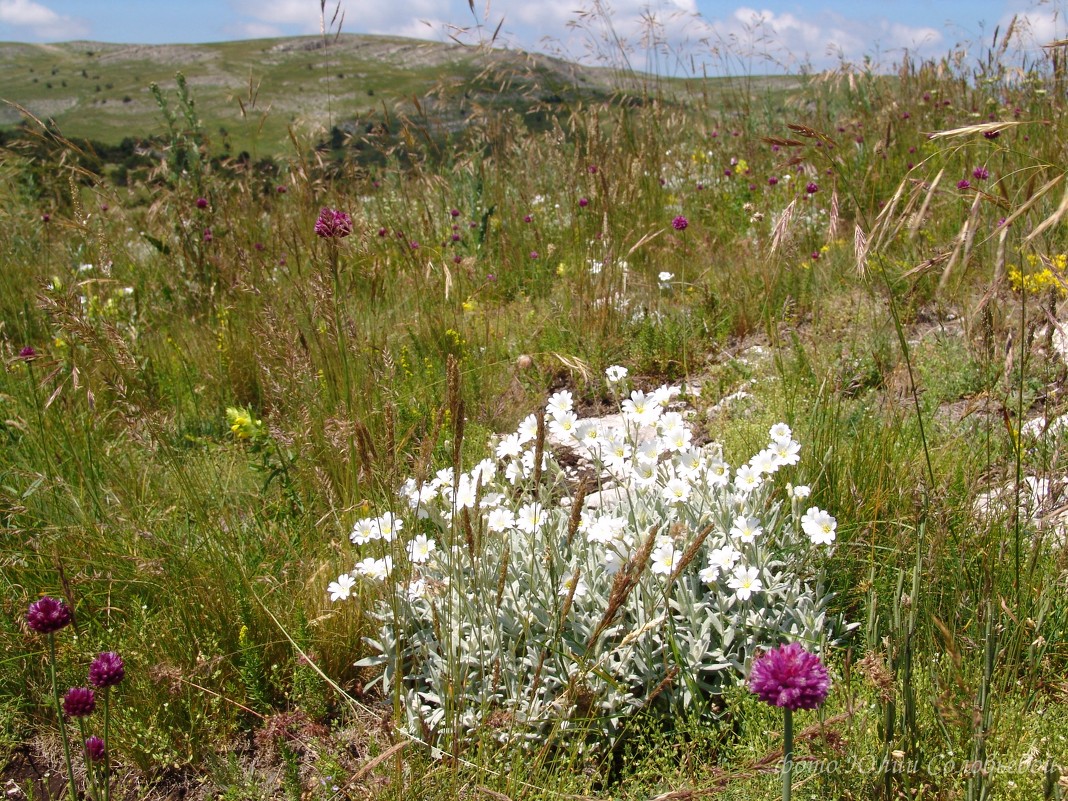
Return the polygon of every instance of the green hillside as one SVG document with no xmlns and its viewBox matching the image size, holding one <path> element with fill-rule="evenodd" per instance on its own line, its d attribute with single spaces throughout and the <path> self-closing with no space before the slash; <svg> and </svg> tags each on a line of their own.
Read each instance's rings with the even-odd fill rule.
<svg viewBox="0 0 1068 801">
<path fill-rule="evenodd" d="M 229 142 L 230 150 L 268 156 L 284 147 L 290 132 L 315 136 L 339 124 L 342 131 L 355 132 L 361 121 L 387 119 L 395 113 L 433 116 L 437 124 L 453 127 L 486 106 L 526 111 L 539 102 L 558 104 L 574 97 L 604 95 L 612 89 L 609 74 L 541 56 L 390 37 L 347 35 L 334 38 L 304 37 L 190 45 L 130 45 L 78 42 L 49 45 L 0 43 L 0 69 L 6 78 L 0 91 L 0 127 L 14 127 L 23 117 L 20 106 L 41 120 L 54 120 L 64 135 L 114 144 L 129 136 L 146 137 L 164 133 L 164 123 L 150 89 L 153 82 L 172 95 L 177 71 L 186 76 L 202 120 L 217 149 Z"/>
</svg>

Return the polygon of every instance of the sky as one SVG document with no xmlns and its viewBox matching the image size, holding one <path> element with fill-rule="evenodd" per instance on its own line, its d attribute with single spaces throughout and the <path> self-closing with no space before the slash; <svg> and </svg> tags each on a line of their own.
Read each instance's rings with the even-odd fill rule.
<svg viewBox="0 0 1068 801">
<path fill-rule="evenodd" d="M 342 32 L 388 34 L 440 41 L 489 39 L 500 23 L 497 44 L 560 55 L 573 60 L 618 66 L 620 49 L 610 44 L 617 39 L 625 41 L 630 66 L 667 72 L 769 72 L 777 66 L 792 71 L 806 65 L 816 69 L 832 67 L 844 60 L 859 64 L 867 56 L 883 70 L 900 61 L 906 52 L 919 57 L 939 57 L 960 46 L 984 50 L 998 25 L 1003 32 L 1015 14 L 1026 22 L 1019 45 L 1032 48 L 1056 39 L 1068 38 L 1068 0 L 755 0 L 751 3 L 719 0 L 474 0 L 474 11 L 467 0 L 340 0 Z M 0 41 L 57 42 L 77 39 L 138 44 L 193 43 L 320 33 L 322 22 L 318 0 L 0 0 Z M 327 0 L 325 22 L 329 25 L 339 0 Z"/>
</svg>

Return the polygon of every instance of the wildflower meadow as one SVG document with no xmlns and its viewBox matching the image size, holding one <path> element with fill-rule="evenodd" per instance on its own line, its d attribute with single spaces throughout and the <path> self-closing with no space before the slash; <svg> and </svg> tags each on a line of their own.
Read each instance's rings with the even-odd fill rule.
<svg viewBox="0 0 1068 801">
<path fill-rule="evenodd" d="M 452 74 L 444 65 L 364 119 L 349 118 L 340 96 L 327 119 L 288 121 L 243 99 L 238 121 L 197 103 L 199 84 L 173 72 L 140 90 L 154 104 L 155 128 L 86 140 L 24 107 L 21 124 L 0 130 L 0 520 L 3 524 L 0 719 L 4 792 L 11 799 L 698 799 L 1062 799 L 1068 792 L 1068 282 L 1066 40 L 1028 47 L 1015 25 L 938 60 L 856 65 L 793 75 L 657 75 L 606 68 L 582 82 L 485 48 Z M 300 50 L 302 73 L 340 75 L 325 36 Z"/>
</svg>

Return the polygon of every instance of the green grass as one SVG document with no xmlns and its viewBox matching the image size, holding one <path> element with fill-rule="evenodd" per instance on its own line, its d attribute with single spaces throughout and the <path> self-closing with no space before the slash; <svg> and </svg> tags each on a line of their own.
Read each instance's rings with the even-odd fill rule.
<svg viewBox="0 0 1068 801">
<path fill-rule="evenodd" d="M 168 48 L 163 68 L 138 49 L 110 45 L 2 46 L 5 92 L 63 133 L 7 139 L 0 160 L 0 441 L 0 521 L 3 525 L 0 737 L 10 777 L 31 793 L 26 755 L 61 772 L 44 642 L 22 623 L 28 604 L 45 593 L 69 599 L 77 629 L 57 634 L 60 687 L 83 684 L 86 664 L 101 649 L 124 654 L 128 678 L 115 694 L 114 757 L 121 788 L 144 797 L 291 798 L 617 797 L 711 790 L 733 799 L 772 797 L 781 718 L 739 687 L 717 700 L 717 716 L 637 719 L 609 754 L 501 749 L 486 730 L 437 753 L 402 736 L 393 702 L 373 689 L 374 671 L 354 664 L 373 653 L 375 586 L 361 583 L 355 602 L 331 604 L 325 586 L 356 560 L 347 536 L 356 518 L 400 507 L 395 491 L 405 479 L 489 456 L 489 435 L 510 430 L 556 389 L 571 388 L 581 409 L 608 405 L 603 368 L 623 363 L 638 387 L 688 380 L 702 385 L 693 427 L 735 463 L 760 447 L 772 422 L 787 421 L 804 446 L 797 474 L 839 521 L 837 546 L 824 567 L 837 612 L 859 625 L 845 646 L 826 654 L 836 683 L 824 710 L 798 714 L 802 762 L 795 797 L 1062 798 L 1057 769 L 1068 765 L 1066 557 L 1051 503 L 1043 524 L 1012 509 L 1026 477 L 1063 478 L 1063 439 L 1036 443 L 1018 434 L 1024 421 L 1063 414 L 1066 368 L 1048 320 L 1064 318 L 1062 189 L 1068 124 L 1051 65 L 1024 83 L 912 65 L 893 78 L 659 81 L 665 95 L 640 96 L 641 83 L 546 62 L 525 73 L 501 55 L 495 69 L 517 76 L 503 93 L 482 73 L 484 56 L 433 44 L 414 54 L 405 41 L 344 37 L 325 51 L 284 40 Z M 74 158 L 72 136 L 114 144 L 131 135 L 154 139 L 163 166 L 128 170 Z M 313 147 L 340 120 L 391 118 L 391 139 L 361 136 L 323 161 Z M 355 230 L 334 243 L 312 233 L 322 205 L 350 212 Z M 989 115 L 1020 125 L 929 140 L 927 133 L 984 122 Z M 235 406 L 262 422 L 254 438 L 235 438 L 226 414 Z M 523 118 L 560 85 L 572 91 L 536 126 Z M 224 158 L 225 126 L 231 149 L 274 158 L 254 169 Z M 169 129 L 147 87 L 158 80 L 176 123 Z M 400 101 L 438 87 L 438 101 L 397 113 Z M 1052 276 L 1021 293 L 1011 268 Z M 975 500 L 992 489 L 1011 500 L 984 514 Z M 982 758 L 999 767 L 984 776 L 964 764 Z M 180 68 L 189 83 L 184 99 L 169 82 Z M 878 770 L 900 750 L 908 770 Z M 251 109 L 249 71 L 260 95 Z M 469 123 L 448 135 L 462 110 Z"/>
</svg>

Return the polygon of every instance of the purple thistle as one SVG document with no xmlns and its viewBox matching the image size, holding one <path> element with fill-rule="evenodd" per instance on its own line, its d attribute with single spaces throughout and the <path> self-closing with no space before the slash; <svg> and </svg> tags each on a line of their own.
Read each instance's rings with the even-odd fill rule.
<svg viewBox="0 0 1068 801">
<path fill-rule="evenodd" d="M 983 166 L 977 166 L 973 171 L 973 177 L 978 180 L 984 180 L 989 177 L 989 173 L 987 169 Z"/>
<path fill-rule="evenodd" d="M 455 218 L 459 217 L 461 213 L 458 209 L 454 208 L 449 211 L 451 212 L 450 213 L 451 217 Z"/>
<path fill-rule="evenodd" d="M 96 704 L 94 691 L 86 687 L 75 687 L 69 689 L 64 698 L 62 704 L 64 712 L 67 716 L 72 718 L 88 716 L 95 711 Z"/>
<path fill-rule="evenodd" d="M 115 652 L 102 652 L 94 659 L 89 668 L 88 675 L 90 684 L 99 688 L 114 686 L 122 682 L 125 676 L 124 663 L 120 655 Z"/>
<path fill-rule="evenodd" d="M 809 182 L 806 186 L 805 190 L 808 195 L 813 195 L 819 191 L 819 186 L 814 182 Z"/>
<path fill-rule="evenodd" d="M 43 634 L 50 634 L 60 630 L 71 623 L 72 617 L 69 607 L 61 600 L 50 597 L 44 597 L 30 605 L 26 618 L 28 624 L 35 632 Z"/>
<path fill-rule="evenodd" d="M 675 217 L 672 221 L 672 226 L 675 230 L 680 231 L 685 230 L 689 224 L 688 219 L 684 216 L 680 215 Z"/>
<path fill-rule="evenodd" d="M 324 207 L 321 210 L 314 227 L 315 233 L 320 237 L 329 239 L 346 237 L 352 233 L 353 227 L 351 218 L 347 213 L 337 210 Z"/>
<path fill-rule="evenodd" d="M 957 184 L 957 189 L 963 191 L 967 190 L 971 187 L 971 183 L 966 179 L 961 179 Z"/>
<path fill-rule="evenodd" d="M 826 699 L 830 685 L 827 669 L 816 655 L 806 651 L 797 641 L 771 650 L 755 660 L 749 678 L 750 689 L 764 702 L 790 710 L 818 708 Z"/>
<path fill-rule="evenodd" d="M 202 209 L 206 208 L 209 204 L 208 200 L 204 197 L 198 197 L 195 202 L 195 204 L 198 209 Z"/>
<path fill-rule="evenodd" d="M 103 760 L 105 756 L 105 748 L 104 741 L 100 738 L 96 736 L 91 736 L 85 740 L 84 746 L 86 754 L 89 759 L 94 762 L 99 762 Z"/>
<path fill-rule="evenodd" d="M 581 197 L 578 202 L 578 205 L 583 208 L 587 207 L 589 202 L 587 198 L 585 197 Z"/>
</svg>

